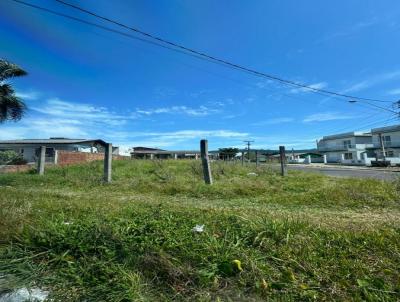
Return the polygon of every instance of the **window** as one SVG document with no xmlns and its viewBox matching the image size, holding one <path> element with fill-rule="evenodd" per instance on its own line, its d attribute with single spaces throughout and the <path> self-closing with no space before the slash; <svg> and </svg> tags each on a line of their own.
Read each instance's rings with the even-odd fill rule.
<svg viewBox="0 0 400 302">
<path fill-rule="evenodd" d="M 344 153 L 344 159 L 347 160 L 352 160 L 353 158 L 353 154 L 351 153 Z"/>
<path fill-rule="evenodd" d="M 391 137 L 389 136 L 382 136 L 382 141 L 383 139 L 384 146 L 390 146 L 391 144 Z"/>
<path fill-rule="evenodd" d="M 345 149 L 350 148 L 351 148 L 351 140 L 344 140 L 343 143 Z"/>
<path fill-rule="evenodd" d="M 55 153 L 55 149 L 53 148 L 46 148 L 45 156 L 48 157 L 54 157 Z M 40 148 L 36 148 L 35 153 L 35 154 L 38 158 L 40 155 L 40 150 L 41 150 Z"/>
</svg>

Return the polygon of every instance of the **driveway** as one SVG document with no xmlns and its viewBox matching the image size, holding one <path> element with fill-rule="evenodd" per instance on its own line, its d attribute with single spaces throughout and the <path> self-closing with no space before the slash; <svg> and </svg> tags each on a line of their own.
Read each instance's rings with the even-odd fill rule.
<svg viewBox="0 0 400 302">
<path fill-rule="evenodd" d="M 337 167 L 325 167 L 317 166 L 317 167 L 301 165 L 288 165 L 288 170 L 298 170 L 306 172 L 322 173 L 323 174 L 336 177 L 344 177 L 367 178 L 373 178 L 381 180 L 394 180 L 400 177 L 400 172 L 389 171 L 384 168 L 380 169 L 371 169 L 352 167 L 353 168 Z"/>
</svg>

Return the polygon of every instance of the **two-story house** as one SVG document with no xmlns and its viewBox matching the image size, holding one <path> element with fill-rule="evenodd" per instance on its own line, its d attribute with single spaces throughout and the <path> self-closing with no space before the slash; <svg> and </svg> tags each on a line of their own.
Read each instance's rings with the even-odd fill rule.
<svg viewBox="0 0 400 302">
<path fill-rule="evenodd" d="M 390 160 L 392 164 L 396 164 L 400 163 L 400 125 L 395 125 L 391 126 L 371 129 L 372 139 L 372 144 L 371 148 L 368 148 L 368 156 L 376 158 L 379 160 L 383 159 Z"/>
<path fill-rule="evenodd" d="M 324 136 L 321 140 L 317 141 L 317 149 L 321 154 L 325 155 L 328 163 L 360 164 L 364 164 L 364 153 L 366 153 L 366 149 L 373 146 L 372 141 L 372 136 L 370 133 L 356 132 L 349 132 L 345 133 L 337 134 L 334 135 Z"/>
</svg>

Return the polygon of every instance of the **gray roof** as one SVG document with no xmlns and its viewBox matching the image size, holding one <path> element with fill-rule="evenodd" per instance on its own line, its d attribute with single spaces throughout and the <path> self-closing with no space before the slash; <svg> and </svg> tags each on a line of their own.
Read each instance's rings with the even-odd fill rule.
<svg viewBox="0 0 400 302">
<path fill-rule="evenodd" d="M 72 144 L 98 144 L 103 146 L 107 143 L 106 142 L 100 139 L 75 139 L 59 138 L 56 138 L 52 139 L 32 139 L 10 140 L 0 140 L 0 145 L 47 145 Z"/>
<path fill-rule="evenodd" d="M 400 131 L 400 125 L 392 125 L 394 126 L 390 126 L 377 128 L 372 129 L 371 132 L 375 134 L 376 133 L 384 133 L 389 132 Z"/>
<path fill-rule="evenodd" d="M 371 133 L 357 132 L 348 132 L 344 133 L 336 134 L 333 135 L 323 136 L 323 140 L 339 139 L 342 138 L 357 137 L 361 136 L 366 137 L 370 137 L 371 135 Z"/>
</svg>

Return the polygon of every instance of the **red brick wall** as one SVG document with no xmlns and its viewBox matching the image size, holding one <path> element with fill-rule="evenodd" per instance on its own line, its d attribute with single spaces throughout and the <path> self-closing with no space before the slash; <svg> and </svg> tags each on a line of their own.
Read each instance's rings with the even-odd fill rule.
<svg viewBox="0 0 400 302">
<path fill-rule="evenodd" d="M 99 160 L 104 160 L 104 153 L 97 153 L 75 152 L 58 150 L 57 153 L 57 165 L 61 165 L 62 166 L 81 163 L 89 162 Z M 117 160 L 128 159 L 131 157 L 127 156 L 113 155 L 113 160 Z"/>
</svg>

